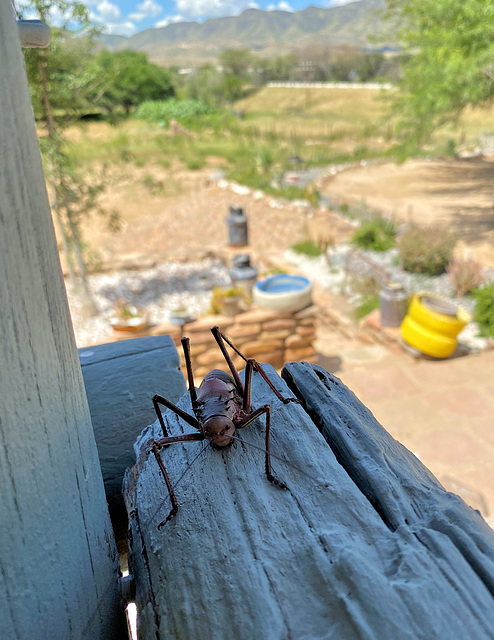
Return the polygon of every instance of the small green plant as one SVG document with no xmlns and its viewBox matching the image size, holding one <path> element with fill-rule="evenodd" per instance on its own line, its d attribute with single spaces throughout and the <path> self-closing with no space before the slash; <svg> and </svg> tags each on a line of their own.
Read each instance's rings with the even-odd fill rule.
<svg viewBox="0 0 494 640">
<path fill-rule="evenodd" d="M 164 181 L 155 179 L 151 174 L 146 174 L 142 179 L 142 183 L 149 191 L 153 196 L 158 196 L 163 194 L 165 190 L 165 185 Z"/>
<path fill-rule="evenodd" d="M 408 227 L 398 242 L 400 261 L 405 270 L 412 273 L 420 273 L 433 276 L 443 273 L 451 260 L 457 237 L 454 233 L 439 225 L 424 227 L 414 224 Z"/>
<path fill-rule="evenodd" d="M 476 306 L 474 314 L 474 320 L 478 323 L 480 331 L 480 335 L 488 337 L 489 336 L 494 336 L 494 282 L 474 291 L 474 296 L 476 300 Z"/>
<path fill-rule="evenodd" d="M 309 185 L 304 188 L 303 194 L 305 199 L 314 207 L 318 207 L 320 200 L 320 193 L 313 185 Z"/>
<path fill-rule="evenodd" d="M 446 155 L 451 156 L 455 156 L 457 155 L 456 148 L 456 144 L 454 140 L 450 138 L 450 139 L 447 140 L 445 148 L 446 151 Z"/>
<path fill-rule="evenodd" d="M 138 317 L 142 314 L 141 310 L 123 299 L 118 299 L 114 306 L 115 317 L 124 320 L 133 318 Z"/>
<path fill-rule="evenodd" d="M 358 321 L 376 309 L 380 307 L 380 301 L 378 295 L 365 294 L 367 295 L 362 295 L 358 304 L 355 309 L 355 316 Z"/>
<path fill-rule="evenodd" d="M 251 301 L 250 297 L 244 288 L 238 286 L 229 288 L 215 287 L 213 290 L 209 309 L 208 313 L 212 315 L 219 315 L 225 313 L 226 304 L 225 300 L 238 298 L 240 303 L 245 306 L 249 305 Z"/>
<path fill-rule="evenodd" d="M 271 276 L 276 275 L 286 274 L 288 272 L 285 270 L 281 269 L 277 267 L 272 267 L 264 272 L 263 275 L 264 278 Z"/>
<path fill-rule="evenodd" d="M 191 159 L 187 161 L 186 165 L 189 170 L 198 170 L 202 169 L 205 165 L 204 161 L 200 159 Z"/>
<path fill-rule="evenodd" d="M 363 145 L 357 145 L 354 149 L 353 154 L 356 159 L 361 159 L 366 158 L 369 154 L 369 150 L 367 146 Z"/>
<path fill-rule="evenodd" d="M 289 247 L 296 253 L 305 255 L 311 257 L 318 257 L 323 253 L 323 249 L 320 244 L 315 242 L 311 239 L 310 239 L 294 244 Z"/>
<path fill-rule="evenodd" d="M 200 100 L 186 100 L 171 99 L 164 101 L 144 101 L 138 108 L 135 113 L 135 117 L 141 119 L 153 122 L 166 123 L 173 119 L 178 120 L 182 120 L 196 116 L 209 114 L 213 111 L 212 107 L 206 103 Z"/>
<path fill-rule="evenodd" d="M 263 174 L 268 174 L 273 165 L 274 161 L 273 155 L 270 150 L 266 148 L 261 148 L 257 153 L 255 158 L 255 162 L 258 173 Z"/>
<path fill-rule="evenodd" d="M 453 258 L 447 268 L 447 272 L 456 295 L 460 297 L 468 293 L 482 285 L 485 280 L 483 273 L 483 265 L 472 256 L 462 258 Z"/>
<path fill-rule="evenodd" d="M 361 224 L 360 228 L 356 230 L 352 238 L 351 243 L 362 249 L 371 250 L 381 252 L 394 247 L 396 243 L 396 229 L 393 221 L 380 216 L 376 216 L 366 221 Z"/>
</svg>

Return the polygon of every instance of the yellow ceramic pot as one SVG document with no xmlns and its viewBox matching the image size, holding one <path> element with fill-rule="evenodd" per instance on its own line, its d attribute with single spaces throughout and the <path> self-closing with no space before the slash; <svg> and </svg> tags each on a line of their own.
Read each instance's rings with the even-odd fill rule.
<svg viewBox="0 0 494 640">
<path fill-rule="evenodd" d="M 449 357 L 455 350 L 457 345 L 457 336 L 470 319 L 468 314 L 464 310 L 458 309 L 435 294 L 422 293 L 414 296 L 400 328 L 400 333 L 405 342 L 427 355 L 439 358 Z"/>
</svg>

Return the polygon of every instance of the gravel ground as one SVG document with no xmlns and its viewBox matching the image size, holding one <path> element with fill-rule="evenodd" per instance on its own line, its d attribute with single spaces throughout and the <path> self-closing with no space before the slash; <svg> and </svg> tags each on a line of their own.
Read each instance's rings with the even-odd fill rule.
<svg viewBox="0 0 494 640">
<path fill-rule="evenodd" d="M 119 299 L 146 311 L 152 324 L 158 324 L 169 321 L 171 311 L 179 307 L 186 307 L 195 318 L 206 313 L 210 305 L 211 293 L 214 287 L 231 285 L 227 267 L 218 259 L 206 258 L 199 261 L 186 262 L 172 261 L 164 262 L 153 268 L 136 271 L 116 271 L 90 276 L 90 286 L 100 312 L 97 317 L 85 318 L 80 300 L 68 290 L 69 303 L 78 347 L 101 343 L 111 338 L 113 331 L 109 321 L 114 315 L 114 307 Z M 324 290 L 336 295 L 344 294 L 352 304 L 358 303 L 359 294 L 351 289 L 351 275 L 363 278 L 374 277 L 383 280 L 390 279 L 402 283 L 408 292 L 430 291 L 446 297 L 472 314 L 475 303 L 472 298 L 455 299 L 449 277 L 446 273 L 436 277 L 431 277 L 407 273 L 397 266 L 397 249 L 381 253 L 354 250 L 349 244 L 340 244 L 325 254 L 313 259 L 287 249 L 283 254 L 283 260 Z M 478 326 L 472 321 L 461 333 L 460 341 L 475 350 L 487 348 L 489 340 L 478 336 Z M 490 269 L 486 275 L 494 279 L 494 270 Z"/>
<path fill-rule="evenodd" d="M 229 270 L 219 260 L 208 258 L 200 261 L 188 262 L 164 262 L 153 268 L 136 271 L 118 271 L 91 275 L 89 279 L 90 287 L 100 312 L 98 316 L 85 319 L 82 310 L 81 300 L 67 288 L 69 303 L 78 348 L 105 342 L 112 335 L 113 330 L 109 323 L 110 319 L 114 314 L 114 305 L 120 298 L 130 304 L 147 311 L 151 322 L 158 324 L 169 320 L 171 311 L 179 307 L 186 307 L 194 317 L 206 313 L 209 307 L 212 289 L 218 286 L 230 286 Z"/>
</svg>

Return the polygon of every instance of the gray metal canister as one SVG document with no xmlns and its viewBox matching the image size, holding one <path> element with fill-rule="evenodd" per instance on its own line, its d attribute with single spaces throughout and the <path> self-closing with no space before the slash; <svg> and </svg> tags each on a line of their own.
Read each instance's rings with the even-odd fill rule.
<svg viewBox="0 0 494 640">
<path fill-rule="evenodd" d="M 258 270 L 250 264 L 250 256 L 247 254 L 239 254 L 234 256 L 232 260 L 233 266 L 229 271 L 233 286 L 240 286 L 245 290 L 248 295 L 251 295 L 253 287 L 258 277 Z"/>
<path fill-rule="evenodd" d="M 232 205 L 229 209 L 229 213 L 226 219 L 228 227 L 229 243 L 232 246 L 243 246 L 248 244 L 248 230 L 247 217 L 244 213 L 243 209 L 240 207 Z"/>
<path fill-rule="evenodd" d="M 398 282 L 388 282 L 379 294 L 381 317 L 381 326 L 396 327 L 400 326 L 407 312 L 407 294 L 403 285 Z"/>
</svg>

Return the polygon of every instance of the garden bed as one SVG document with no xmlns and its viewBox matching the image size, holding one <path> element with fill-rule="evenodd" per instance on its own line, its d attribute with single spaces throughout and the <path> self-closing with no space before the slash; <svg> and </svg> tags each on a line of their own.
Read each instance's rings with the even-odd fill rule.
<svg viewBox="0 0 494 640">
<path fill-rule="evenodd" d="M 290 249 L 284 252 L 283 257 L 292 268 L 302 273 L 326 291 L 334 295 L 345 295 L 355 308 L 361 302 L 367 282 L 384 284 L 387 279 L 402 283 L 409 294 L 426 291 L 434 293 L 451 301 L 455 306 L 461 307 L 473 315 L 476 300 L 471 296 L 456 297 L 449 275 L 445 273 L 435 276 L 408 273 L 398 265 L 398 250 L 394 248 L 384 252 L 357 250 L 350 244 L 340 244 L 316 258 L 297 253 Z M 459 335 L 459 342 L 476 351 L 488 348 L 492 343 L 492 339 L 479 336 L 479 326 L 472 320 Z M 494 269 L 485 269 L 485 275 L 488 280 L 494 279 Z"/>
<path fill-rule="evenodd" d="M 123 270 L 90 275 L 89 284 L 99 311 L 99 315 L 86 319 L 82 312 L 82 306 L 78 296 L 67 290 L 77 346 L 82 347 L 106 342 L 112 339 L 114 333 L 109 321 L 115 314 L 115 307 L 120 299 L 146 313 L 151 324 L 160 324 L 170 321 L 171 313 L 178 308 L 186 308 L 192 317 L 197 317 L 208 312 L 213 288 L 231 285 L 228 270 L 220 260 L 213 258 L 187 262 L 171 261 L 163 262 L 152 268 L 137 271 Z"/>
</svg>

